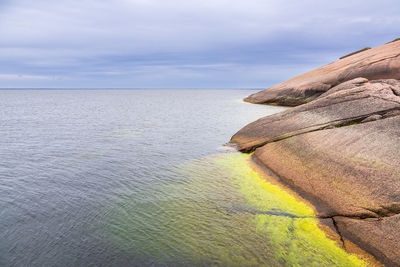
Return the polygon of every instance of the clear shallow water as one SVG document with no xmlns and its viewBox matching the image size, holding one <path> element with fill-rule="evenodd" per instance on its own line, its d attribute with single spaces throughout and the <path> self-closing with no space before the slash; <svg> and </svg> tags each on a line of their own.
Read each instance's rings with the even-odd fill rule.
<svg viewBox="0 0 400 267">
<path fill-rule="evenodd" d="M 250 90 L 62 90 L 55 91 L 24 90 L 20 91 L 0 91 L 0 266 L 130 266 L 166 265 L 173 266 L 232 265 L 243 266 L 261 265 L 274 266 L 289 264 L 350 266 L 363 263 L 355 257 L 347 254 L 320 231 L 315 219 L 284 216 L 272 216 L 261 212 L 272 211 L 300 216 L 313 216 L 313 211 L 304 204 L 294 200 L 286 193 L 266 182 L 253 171 L 247 161 L 248 156 L 237 153 L 226 153 L 218 150 L 238 129 L 257 118 L 283 110 L 281 107 L 245 104 L 239 100 L 250 94 Z"/>
</svg>

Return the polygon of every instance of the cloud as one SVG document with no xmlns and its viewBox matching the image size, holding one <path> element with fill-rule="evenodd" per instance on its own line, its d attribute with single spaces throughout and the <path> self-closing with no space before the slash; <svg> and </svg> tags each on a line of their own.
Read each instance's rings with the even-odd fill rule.
<svg viewBox="0 0 400 267">
<path fill-rule="evenodd" d="M 399 8 L 396 1 L 328 1 L 250 0 L 246 1 L 224 0 L 185 1 L 181 0 L 110 0 L 106 1 L 84 0 L 57 1 L 45 0 L 17 0 L 3 2 L 0 6 L 0 61 L 2 73 L 22 73 L 33 76 L 67 77 L 63 80 L 43 79 L 40 86 L 79 87 L 83 84 L 90 87 L 102 86 L 105 80 L 110 85 L 124 87 L 162 87 L 168 86 L 189 87 L 218 86 L 225 83 L 226 87 L 256 83 L 261 87 L 268 86 L 267 81 L 275 82 L 277 77 L 288 77 L 300 71 L 327 63 L 353 50 L 369 46 L 375 46 L 395 38 L 400 24 Z M 255 71 L 261 66 L 268 66 L 269 73 Z M 158 77 L 158 84 L 147 77 Z M 21 81 L 16 78 L 16 84 L 21 85 Z M 12 81 L 8 80 L 7 86 L 13 85 Z M 280 76 L 275 70 L 283 71 Z M 31 86 L 27 80 L 26 86 Z"/>
<path fill-rule="evenodd" d="M 53 77 L 36 75 L 15 74 L 0 74 L 0 80 L 13 80 L 11 81 L 18 80 L 50 80 L 55 78 Z"/>
</svg>

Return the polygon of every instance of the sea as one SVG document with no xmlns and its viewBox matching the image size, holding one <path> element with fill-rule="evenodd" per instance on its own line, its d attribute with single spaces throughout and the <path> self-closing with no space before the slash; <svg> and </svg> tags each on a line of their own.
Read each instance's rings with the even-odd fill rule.
<svg viewBox="0 0 400 267">
<path fill-rule="evenodd" d="M 250 122 L 287 109 L 277 106 L 247 104 L 241 100 L 256 90 L 81 90 L 69 90 L 0 90 L 0 266 L 286 266 L 290 265 L 339 266 L 344 262 L 358 264 L 360 259 L 345 252 L 338 243 L 329 239 L 320 228 L 311 208 L 290 196 L 287 192 L 260 174 L 251 166 L 250 155 L 240 153 L 225 145 L 234 133 Z"/>
</svg>

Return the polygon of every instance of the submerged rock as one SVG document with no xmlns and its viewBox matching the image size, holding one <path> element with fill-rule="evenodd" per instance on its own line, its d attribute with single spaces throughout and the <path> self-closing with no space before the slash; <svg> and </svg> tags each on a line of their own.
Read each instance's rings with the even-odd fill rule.
<svg viewBox="0 0 400 267">
<path fill-rule="evenodd" d="M 351 240 L 389 266 L 400 266 L 400 202 L 400 81 L 393 79 L 369 81 L 359 77 L 333 87 L 311 102 L 258 120 L 246 126 L 232 137 L 231 142 L 236 144 L 239 150 L 246 152 L 255 151 L 253 158 L 261 165 L 271 170 L 285 183 L 316 204 L 320 217 L 333 218 L 337 229 L 344 239 Z"/>
<path fill-rule="evenodd" d="M 387 44 L 360 52 L 341 59 L 337 61 L 309 72 L 301 75 L 257 93 L 251 95 L 244 100 L 251 103 L 273 103 L 281 105 L 294 106 L 310 102 L 317 97 L 337 85 L 358 77 L 363 77 L 370 80 L 381 79 L 400 79 L 400 42 L 396 40 Z"/>
</svg>

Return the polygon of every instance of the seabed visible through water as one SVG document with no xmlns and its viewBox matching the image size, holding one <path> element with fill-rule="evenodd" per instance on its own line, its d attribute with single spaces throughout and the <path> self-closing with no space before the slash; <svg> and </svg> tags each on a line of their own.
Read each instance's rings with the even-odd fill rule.
<svg viewBox="0 0 400 267">
<path fill-rule="evenodd" d="M 168 264 L 183 264 L 237 266 L 365 266 L 367 262 L 358 255 L 348 253 L 341 246 L 340 242 L 330 239 L 322 229 L 313 207 L 309 203 L 290 193 L 283 187 L 267 180 L 250 160 L 250 155 L 234 152 L 229 152 L 210 156 L 183 164 L 174 170 L 188 178 L 163 189 L 157 209 L 162 210 L 158 215 L 157 221 L 162 223 L 158 227 L 160 234 L 158 238 L 142 239 L 134 247 L 143 247 L 143 252 L 154 257 L 154 262 L 162 262 Z M 118 242 L 136 237 L 140 232 L 144 233 L 146 226 L 139 224 L 131 226 L 136 232 L 122 232 L 116 227 L 112 231 Z M 181 253 L 181 260 L 177 262 L 175 256 Z M 131 209 L 138 209 L 137 205 Z M 119 219 L 126 220 L 126 216 Z M 119 223 L 114 220 L 113 225 Z"/>
<path fill-rule="evenodd" d="M 264 266 L 358 266 L 367 264 L 363 257 L 344 250 L 340 241 L 333 238 L 319 221 L 312 206 L 259 170 L 250 162 L 250 155 L 229 151 L 224 147 L 214 151 L 241 127 L 254 120 L 284 110 L 283 106 L 243 105 L 241 100 L 255 90 L 19 90 L 1 92 L 3 134 L 0 143 L 2 162 L 0 169 L 1 184 L 0 189 L 1 218 L 0 247 L 0 266 Z"/>
</svg>

